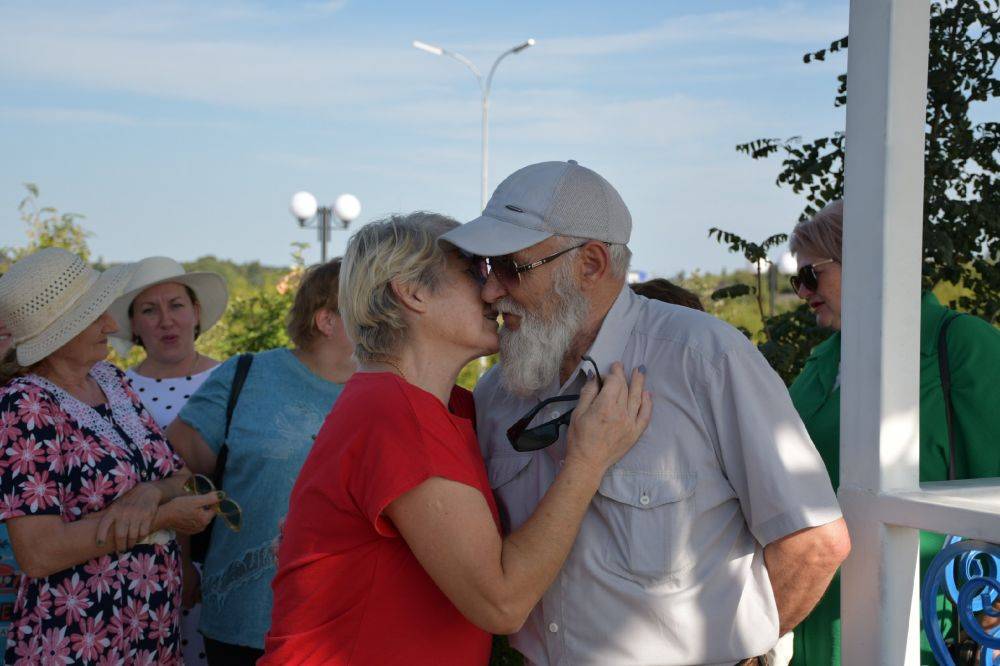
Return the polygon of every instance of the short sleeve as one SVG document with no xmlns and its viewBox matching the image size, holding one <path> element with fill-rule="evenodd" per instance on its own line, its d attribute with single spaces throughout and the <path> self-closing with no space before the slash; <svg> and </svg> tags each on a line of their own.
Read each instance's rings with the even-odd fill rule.
<svg viewBox="0 0 1000 666">
<path fill-rule="evenodd" d="M 378 408 L 381 416 L 369 415 L 367 427 L 349 476 L 348 491 L 354 502 L 380 535 L 393 538 L 399 534 L 389 520 L 382 514 L 393 501 L 429 478 L 441 477 L 477 488 L 475 471 L 469 462 L 466 434 L 456 426 L 441 403 L 432 398 L 426 401 L 420 395 L 413 400 L 396 384 L 391 394 L 385 396 L 385 403 Z"/>
<path fill-rule="evenodd" d="M 16 383 L 5 388 L 0 396 L 0 521 L 27 515 L 62 515 L 62 499 L 69 491 L 61 448 L 61 437 L 57 423 L 62 423 L 66 417 L 50 395 L 42 389 L 29 384 Z"/>
<path fill-rule="evenodd" d="M 948 345 L 952 384 L 951 398 L 955 417 L 956 440 L 965 446 L 958 454 L 959 470 L 961 478 L 983 478 L 1000 476 L 1000 449 L 996 445 L 996 433 L 1000 431 L 1000 412 L 997 408 L 996 380 L 1000 375 L 1000 331 L 981 319 L 971 316 L 960 316 L 951 324 L 948 336 Z"/>
<path fill-rule="evenodd" d="M 778 376 L 754 348 L 730 350 L 723 358 L 709 387 L 709 426 L 715 432 L 725 474 L 737 494 L 749 528 L 763 546 L 801 529 L 823 525 L 841 517 L 841 512 L 825 466 L 792 404 L 786 388 Z"/>
<path fill-rule="evenodd" d="M 212 451 L 217 454 L 221 448 L 224 440 L 226 411 L 238 356 L 234 356 L 217 367 L 180 410 L 177 418 L 196 430 Z"/>
</svg>

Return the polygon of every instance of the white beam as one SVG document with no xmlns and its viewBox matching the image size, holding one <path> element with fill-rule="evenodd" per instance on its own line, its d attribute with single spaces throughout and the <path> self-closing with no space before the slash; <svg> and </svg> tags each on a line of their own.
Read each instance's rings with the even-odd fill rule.
<svg viewBox="0 0 1000 666">
<path fill-rule="evenodd" d="M 916 617 L 918 535 L 915 530 L 882 525 L 863 496 L 894 489 L 917 491 L 919 454 L 919 289 L 920 285 L 924 134 L 929 21 L 928 0 L 851 0 L 849 36 L 842 328 L 841 499 L 855 546 L 842 571 L 842 661 L 846 664 L 917 664 L 919 647 Z"/>
<path fill-rule="evenodd" d="M 852 493 L 869 500 L 868 512 L 883 523 L 914 528 L 945 534 L 954 534 L 990 542 L 1000 542 L 1000 479 L 992 478 L 921 484 L 920 490 L 889 492 L 874 496 L 858 491 L 845 490 L 844 494 Z"/>
</svg>

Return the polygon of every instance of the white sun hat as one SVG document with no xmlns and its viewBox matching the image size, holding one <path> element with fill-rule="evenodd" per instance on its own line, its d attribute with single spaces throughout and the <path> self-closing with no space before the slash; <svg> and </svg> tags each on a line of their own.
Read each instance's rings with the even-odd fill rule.
<svg viewBox="0 0 1000 666">
<path fill-rule="evenodd" d="M 12 334 L 18 365 L 29 366 L 42 360 L 66 344 L 100 317 L 123 291 L 133 274 L 134 265 L 128 264 L 114 267 L 102 273 L 93 269 L 77 255 L 60 248 L 43 248 L 15 262 L 0 279 L 0 318 Z"/>
<path fill-rule="evenodd" d="M 186 272 L 180 263 L 170 258 L 157 256 L 143 259 L 135 264 L 136 268 L 133 277 L 124 290 L 124 294 L 114 301 L 109 310 L 118 325 L 119 329 L 111 338 L 111 344 L 119 354 L 126 355 L 133 346 L 133 333 L 128 310 L 136 297 L 143 291 L 153 286 L 168 283 L 176 283 L 189 287 L 194 293 L 200 305 L 200 316 L 199 320 L 200 332 L 204 333 L 222 318 L 228 302 L 228 290 L 224 279 L 218 274 L 211 272 Z"/>
</svg>

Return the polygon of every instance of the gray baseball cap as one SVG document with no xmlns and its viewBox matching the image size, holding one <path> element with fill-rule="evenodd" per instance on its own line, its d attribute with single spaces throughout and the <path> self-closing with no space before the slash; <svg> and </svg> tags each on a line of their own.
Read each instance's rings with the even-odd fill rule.
<svg viewBox="0 0 1000 666">
<path fill-rule="evenodd" d="M 579 165 L 575 160 L 538 163 L 522 168 L 505 179 L 496 189 L 481 216 L 442 235 L 441 239 L 469 253 L 481 256 L 501 256 L 520 251 L 555 235 L 573 236 L 617 244 L 627 244 L 631 231 L 631 216 L 621 197 L 612 185 L 597 173 Z"/>
</svg>

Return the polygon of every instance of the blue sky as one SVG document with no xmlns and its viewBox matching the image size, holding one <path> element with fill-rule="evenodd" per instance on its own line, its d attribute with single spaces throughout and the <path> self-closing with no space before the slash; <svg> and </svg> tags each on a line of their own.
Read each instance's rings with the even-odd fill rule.
<svg viewBox="0 0 1000 666">
<path fill-rule="evenodd" d="M 463 53 L 485 70 L 504 49 L 533 36 L 538 45 L 504 61 L 495 77 L 491 101 L 490 184 L 532 161 L 573 158 L 603 174 L 618 188 L 632 212 L 635 266 L 662 275 L 741 264 L 706 235 L 716 225 L 755 238 L 792 227 L 802 200 L 774 185 L 779 162 L 754 162 L 734 151 L 738 142 L 765 136 L 813 136 L 844 128 L 844 113 L 831 106 L 837 75 L 847 67 L 843 54 L 807 67 L 800 57 L 847 33 L 847 0 L 810 2 L 730 1 L 415 2 L 411 1 L 199 2 L 165 0 L 156 3 L 0 2 L 0 246 L 23 243 L 23 229 L 15 211 L 26 180 L 40 184 L 44 202 L 86 215 L 94 254 L 116 262 L 162 253 L 185 261 L 205 254 L 286 265 L 292 241 L 312 242 L 307 258 L 319 258 L 315 232 L 300 230 L 287 210 L 291 193 L 308 188 L 327 204 L 343 191 L 362 200 L 361 223 L 389 213 L 421 209 L 442 212 L 464 221 L 476 216 L 479 203 L 480 125 L 478 89 L 471 74 L 456 62 L 412 49 L 415 38 Z M 335 231 L 330 252 L 341 252 L 348 235 Z"/>
</svg>

